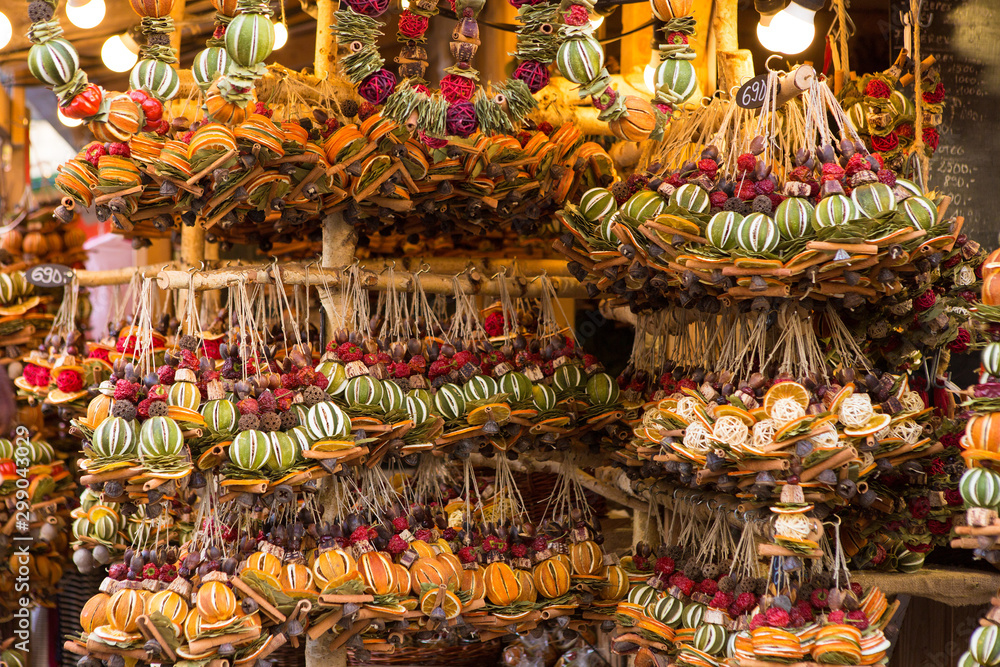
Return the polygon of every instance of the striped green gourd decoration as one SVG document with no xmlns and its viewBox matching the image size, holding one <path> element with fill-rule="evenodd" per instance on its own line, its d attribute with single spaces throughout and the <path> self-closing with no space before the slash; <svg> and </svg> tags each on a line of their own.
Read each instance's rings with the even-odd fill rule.
<svg viewBox="0 0 1000 667">
<path fill-rule="evenodd" d="M 596 78 L 604 66 L 604 50 L 600 43 L 592 37 L 587 36 L 567 40 L 560 46 L 556 56 L 556 64 L 563 76 L 577 84 L 586 84 Z"/>
<path fill-rule="evenodd" d="M 168 405 L 183 407 L 188 409 L 197 411 L 201 401 L 201 394 L 196 384 L 192 382 L 177 382 L 171 386 L 167 398 Z"/>
<path fill-rule="evenodd" d="M 525 401 L 532 398 L 532 382 L 526 375 L 518 371 L 512 371 L 502 376 L 499 383 L 501 391 L 509 395 L 511 399 L 518 402 Z"/>
<path fill-rule="evenodd" d="M 973 657 L 970 651 L 965 651 L 960 657 L 956 663 L 956 667 L 982 667 L 980 663 Z"/>
<path fill-rule="evenodd" d="M 271 457 L 271 442 L 268 434 L 257 430 L 247 430 L 237 434 L 228 449 L 229 458 L 232 464 L 238 468 L 248 471 L 257 471 L 264 467 Z"/>
<path fill-rule="evenodd" d="M 920 570 L 923 566 L 925 559 L 925 555 L 923 554 L 908 550 L 904 550 L 897 556 L 897 570 L 903 573 L 912 573 Z"/>
<path fill-rule="evenodd" d="M 654 73 L 654 85 L 657 93 L 671 103 L 677 103 L 685 101 L 693 95 L 697 88 L 697 76 L 696 71 L 691 61 L 687 60 L 668 58 L 659 64 Z"/>
<path fill-rule="evenodd" d="M 148 418 L 142 425 L 139 435 L 139 453 L 141 458 L 176 456 L 183 450 L 184 440 L 182 430 L 175 420 L 169 417 L 160 416 Z"/>
<path fill-rule="evenodd" d="M 425 423 L 431 416 L 429 404 L 421 396 L 409 395 L 405 399 L 405 404 L 409 418 L 415 426 Z"/>
<path fill-rule="evenodd" d="M 710 623 L 701 626 L 696 630 L 694 638 L 694 647 L 699 650 L 712 655 L 718 655 L 722 653 L 726 645 L 728 637 L 727 633 L 723 627 L 719 625 Z"/>
<path fill-rule="evenodd" d="M 995 667 L 1000 664 L 1000 628 L 994 624 L 977 628 L 972 634 L 969 649 L 974 659 L 986 667 Z"/>
<path fill-rule="evenodd" d="M 737 231 L 737 245 L 746 252 L 757 253 L 770 252 L 776 248 L 780 239 L 778 228 L 774 220 L 764 214 L 755 212 L 748 215 L 740 222 Z"/>
<path fill-rule="evenodd" d="M 117 532 L 118 527 L 116 522 L 112 515 L 108 514 L 102 514 L 90 524 L 89 536 L 102 542 L 110 542 Z"/>
<path fill-rule="evenodd" d="M 133 424 L 119 417 L 108 417 L 94 431 L 91 438 L 91 447 L 97 456 L 106 458 L 115 457 L 123 457 L 134 455 L 137 451 L 137 437 Z"/>
<path fill-rule="evenodd" d="M 860 213 L 869 218 L 873 218 L 881 213 L 895 209 L 896 202 L 894 193 L 890 187 L 882 183 L 868 183 L 855 188 L 852 192 L 851 197 Z"/>
<path fill-rule="evenodd" d="M 915 116 L 915 107 L 913 101 L 901 91 L 894 91 L 890 99 L 890 103 L 897 116 Z"/>
<path fill-rule="evenodd" d="M 533 403 L 536 409 L 543 412 L 554 409 L 557 403 L 557 397 L 555 391 L 547 385 L 538 384 L 532 386 L 532 395 Z"/>
<path fill-rule="evenodd" d="M 407 394 L 407 396 L 416 398 L 423 402 L 429 406 L 433 404 L 433 398 L 431 392 L 426 389 L 419 388 L 421 389 L 411 389 Z"/>
<path fill-rule="evenodd" d="M 594 231 L 595 235 L 604 242 L 613 246 L 617 246 L 620 242 L 613 230 L 613 225 L 621 221 L 621 216 L 613 214 L 603 220 L 595 226 Z"/>
<path fill-rule="evenodd" d="M 497 381 L 491 377 L 482 375 L 478 375 L 471 378 L 465 385 L 463 389 L 464 396 L 467 401 L 482 401 L 490 398 L 500 393 Z"/>
<path fill-rule="evenodd" d="M 274 431 L 269 434 L 271 451 L 270 456 L 266 462 L 266 468 L 273 472 L 283 472 L 294 466 L 299 457 L 301 447 L 298 439 L 289 432 Z"/>
<path fill-rule="evenodd" d="M 204 49 L 197 54 L 192 65 L 192 72 L 195 82 L 203 91 L 208 89 L 216 78 L 227 73 L 230 61 L 228 53 L 224 48 L 215 46 Z"/>
<path fill-rule="evenodd" d="M 979 467 L 966 470 L 960 479 L 959 490 L 964 501 L 971 507 L 994 508 L 1000 505 L 1000 475 L 990 469 Z"/>
<path fill-rule="evenodd" d="M 814 209 L 811 203 L 802 197 L 788 197 L 780 203 L 774 213 L 774 220 L 778 227 L 781 238 L 790 240 L 802 238 L 810 231 L 813 224 L 814 214 Z"/>
<path fill-rule="evenodd" d="M 654 588 L 646 584 L 642 584 L 631 589 L 628 594 L 627 598 L 627 602 L 633 604 L 645 607 L 654 602 L 658 598 L 659 592 Z"/>
<path fill-rule="evenodd" d="M 285 432 L 287 434 L 294 439 L 299 450 L 302 451 L 310 449 L 315 440 L 305 426 L 299 425 Z"/>
<path fill-rule="evenodd" d="M 401 388 L 394 382 L 390 378 L 380 382 L 383 392 L 379 403 L 383 412 L 389 412 L 395 410 L 399 410 L 404 408 L 405 395 Z"/>
<path fill-rule="evenodd" d="M 326 391 L 329 395 L 337 396 L 341 395 L 346 389 L 348 381 L 345 366 L 338 362 L 326 361 L 320 363 L 316 368 L 317 372 L 325 376 L 328 380 Z"/>
<path fill-rule="evenodd" d="M 607 406 L 616 404 L 619 400 L 620 391 L 616 380 L 607 373 L 596 373 L 587 380 L 587 396 L 592 405 Z"/>
<path fill-rule="evenodd" d="M 250 68 L 265 60 L 272 53 L 275 37 L 273 24 L 268 16 L 258 13 L 247 12 L 237 15 L 227 26 L 225 34 L 225 42 L 227 51 L 233 62 L 240 66 Z"/>
<path fill-rule="evenodd" d="M 923 196 L 923 193 L 918 185 L 914 182 L 910 180 L 901 178 L 897 178 L 895 183 L 897 187 L 907 192 L 912 196 Z"/>
<path fill-rule="evenodd" d="M 571 363 L 567 363 L 556 369 L 553 375 L 552 384 L 554 389 L 558 392 L 565 392 L 574 391 L 584 386 L 586 381 L 585 373 L 577 364 Z"/>
<path fill-rule="evenodd" d="M 71 528 L 72 533 L 75 539 L 79 539 L 81 537 L 89 537 L 92 525 L 89 519 L 85 517 L 79 517 L 73 521 Z"/>
<path fill-rule="evenodd" d="M 814 228 L 818 231 L 823 228 L 846 224 L 859 216 L 853 200 L 843 194 L 834 194 L 821 200 L 816 208 L 813 223 Z"/>
<path fill-rule="evenodd" d="M 670 196 L 670 202 L 680 207 L 696 213 L 704 213 L 711 209 L 711 204 L 708 192 L 699 185 L 692 183 L 682 185 Z"/>
<path fill-rule="evenodd" d="M 647 607 L 647 615 L 651 616 L 652 618 L 673 628 L 678 627 L 681 621 L 684 607 L 683 603 L 679 600 L 671 595 L 666 595 L 651 604 Z"/>
<path fill-rule="evenodd" d="M 131 89 L 145 91 L 160 102 L 166 102 L 177 95 L 180 85 L 179 76 L 176 69 L 167 63 L 153 59 L 144 58 L 138 62 L 131 72 L 129 81 Z"/>
<path fill-rule="evenodd" d="M 701 626 L 706 609 L 705 605 L 700 603 L 692 602 L 685 606 L 684 612 L 682 618 L 683 627 L 688 628 L 697 628 Z"/>
<path fill-rule="evenodd" d="M 651 190 L 641 190 L 630 197 L 620 210 L 622 221 L 631 226 L 636 227 L 655 217 L 662 211 L 666 204 L 662 196 Z"/>
<path fill-rule="evenodd" d="M 434 395 L 433 402 L 435 408 L 439 414 L 447 420 L 452 420 L 457 419 L 465 414 L 466 406 L 466 402 L 464 394 L 461 387 L 452 383 L 444 383 L 437 391 Z"/>
<path fill-rule="evenodd" d="M 54 450 L 48 442 L 43 440 L 32 440 L 27 443 L 26 447 L 28 451 L 28 457 L 32 464 L 48 465 L 54 460 L 55 454 Z"/>
<path fill-rule="evenodd" d="M 617 210 L 617 203 L 611 192 L 605 188 L 596 187 L 586 191 L 582 196 L 579 205 L 579 209 L 583 217 L 591 223 L 595 225 L 612 214 Z"/>
<path fill-rule="evenodd" d="M 236 432 L 240 415 L 236 406 L 233 402 L 226 400 L 212 400 L 205 403 L 201 410 L 207 426 L 212 433 L 226 435 L 230 435 Z"/>
<path fill-rule="evenodd" d="M 989 376 L 1000 377 L 1000 342 L 991 342 L 982 350 L 982 364 L 984 369 Z"/>
<path fill-rule="evenodd" d="M 14 459 L 15 447 L 12 441 L 4 438 L 0 438 L 0 459 Z"/>
<path fill-rule="evenodd" d="M 848 118 L 850 123 L 857 132 L 866 132 L 867 124 L 867 119 L 864 107 L 861 103 L 857 103 L 848 110 Z"/>
<path fill-rule="evenodd" d="M 731 250 L 737 246 L 737 228 L 743 217 L 740 213 L 729 211 L 723 211 L 714 214 L 707 225 L 706 238 L 713 247 L 722 250 Z"/>
<path fill-rule="evenodd" d="M 34 77 L 40 81 L 51 86 L 61 86 L 72 80 L 79 67 L 79 58 L 77 52 L 70 42 L 62 38 L 55 38 L 42 43 L 35 44 L 30 48 L 27 61 L 29 70 Z"/>
<path fill-rule="evenodd" d="M 309 433 L 315 440 L 345 438 L 351 431 L 351 421 L 345 412 L 332 402 L 322 402 L 313 406 L 309 409 L 304 423 Z"/>
<path fill-rule="evenodd" d="M 910 225 L 919 230 L 927 230 L 937 223 L 937 208 L 932 201 L 925 197 L 921 196 L 912 196 L 902 201 L 898 209 L 904 216 Z"/>
<path fill-rule="evenodd" d="M 349 380 L 345 389 L 345 398 L 349 406 L 375 406 L 380 404 L 384 391 L 380 381 L 376 378 L 369 375 L 354 377 Z"/>
</svg>

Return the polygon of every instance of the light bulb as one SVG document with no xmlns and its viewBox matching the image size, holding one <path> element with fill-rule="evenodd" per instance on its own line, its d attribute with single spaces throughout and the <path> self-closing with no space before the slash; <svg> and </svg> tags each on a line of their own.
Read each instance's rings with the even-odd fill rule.
<svg viewBox="0 0 1000 667">
<path fill-rule="evenodd" d="M 800 53 L 810 46 L 815 36 L 815 27 L 814 23 L 815 11 L 805 7 L 793 1 L 784 9 L 773 16 L 767 25 L 763 19 L 757 26 L 757 33 L 760 43 L 770 51 L 791 55 Z"/>
<path fill-rule="evenodd" d="M 104 0 L 69 0 L 66 6 L 66 11 L 67 17 L 72 24 L 82 29 L 89 29 L 98 26 L 104 18 L 106 13 L 106 5 Z"/>
<path fill-rule="evenodd" d="M 0 12 L 0 49 L 1 49 L 7 46 L 11 39 L 13 34 L 12 29 L 12 25 L 8 17 L 2 12 Z"/>
<path fill-rule="evenodd" d="M 651 94 L 656 92 L 654 87 L 655 83 L 655 68 L 652 64 L 647 64 L 644 69 L 644 83 L 646 88 Z"/>
<path fill-rule="evenodd" d="M 57 116 L 60 122 L 65 126 L 70 128 L 77 127 L 83 124 L 83 120 L 70 118 L 66 116 L 62 113 L 61 109 L 57 109 Z"/>
<path fill-rule="evenodd" d="M 101 51 L 101 55 L 103 63 L 109 70 L 122 73 L 128 71 L 135 65 L 138 60 L 138 56 L 137 52 L 130 49 L 126 41 L 126 35 L 114 35 L 106 40 L 103 45 Z"/>
<path fill-rule="evenodd" d="M 274 22 L 274 37 L 273 50 L 281 49 L 287 42 L 288 34 L 287 28 L 283 22 Z"/>
<path fill-rule="evenodd" d="M 409 9 L 410 4 L 409 0 L 401 0 L 401 7 L 404 11 Z"/>
</svg>

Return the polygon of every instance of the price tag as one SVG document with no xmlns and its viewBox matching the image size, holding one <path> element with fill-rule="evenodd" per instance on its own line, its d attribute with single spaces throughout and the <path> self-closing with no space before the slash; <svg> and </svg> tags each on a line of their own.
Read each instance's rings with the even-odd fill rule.
<svg viewBox="0 0 1000 667">
<path fill-rule="evenodd" d="M 765 101 L 768 74 L 762 74 L 752 79 L 739 88 L 736 94 L 736 102 L 739 107 L 750 109 L 756 109 L 762 107 Z"/>
<path fill-rule="evenodd" d="M 42 264 L 31 268 L 27 271 L 25 277 L 28 282 L 36 287 L 45 288 L 60 287 L 69 284 L 75 275 L 73 270 L 65 265 L 55 264 Z"/>
</svg>

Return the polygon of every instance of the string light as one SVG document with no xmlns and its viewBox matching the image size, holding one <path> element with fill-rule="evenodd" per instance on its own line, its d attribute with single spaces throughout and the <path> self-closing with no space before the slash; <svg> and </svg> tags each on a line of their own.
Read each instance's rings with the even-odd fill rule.
<svg viewBox="0 0 1000 667">
<path fill-rule="evenodd" d="M 102 61 L 109 70 L 116 72 L 127 72 L 138 62 L 138 47 L 134 40 L 127 34 L 113 35 L 105 41 L 101 50 Z"/>
<path fill-rule="evenodd" d="M 12 25 L 8 17 L 2 12 L 0 12 L 0 49 L 1 49 L 7 46 L 13 36 Z"/>
<path fill-rule="evenodd" d="M 773 11 L 775 3 L 761 2 L 755 3 L 761 13 L 761 19 L 757 27 L 757 33 L 760 43 L 770 51 L 791 55 L 800 53 L 810 46 L 815 37 L 815 14 L 823 5 L 823 0 L 793 0 L 777 12 Z M 760 9 L 761 5 L 767 5 L 767 10 Z"/>
<path fill-rule="evenodd" d="M 274 22 L 274 40 L 273 49 L 276 50 L 280 49 L 287 43 L 288 35 L 287 28 L 284 23 L 278 22 Z"/>
<path fill-rule="evenodd" d="M 106 7 L 105 0 L 69 0 L 66 6 L 66 13 L 67 17 L 72 24 L 82 29 L 90 29 L 100 25 L 106 14 Z"/>
</svg>

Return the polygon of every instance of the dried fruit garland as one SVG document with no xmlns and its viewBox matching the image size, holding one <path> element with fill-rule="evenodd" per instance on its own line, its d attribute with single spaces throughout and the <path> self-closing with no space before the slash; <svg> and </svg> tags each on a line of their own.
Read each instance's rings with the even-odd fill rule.
<svg viewBox="0 0 1000 667">
<path fill-rule="evenodd" d="M 54 14 L 56 4 L 54 0 L 31 0 L 27 13 L 32 23 L 28 36 L 33 44 L 28 55 L 29 71 L 40 81 L 50 86 L 57 95 L 62 113 L 67 117 L 87 121 L 98 140 L 122 143 L 141 130 L 164 133 L 169 125 L 162 117 L 163 103 L 176 95 L 179 89 L 179 78 L 172 64 L 176 62 L 176 55 L 169 45 L 169 35 L 175 28 L 169 14 L 173 4 L 172 0 L 131 0 L 132 7 L 141 18 L 141 31 L 146 37 L 146 43 L 141 50 L 141 58 L 130 74 L 131 91 L 127 94 L 108 93 L 95 84 L 89 82 L 85 72 L 79 67 L 79 56 L 70 42 L 62 37 L 63 31 Z"/>
<path fill-rule="evenodd" d="M 660 20 L 666 22 L 663 30 L 667 42 L 656 45 L 662 61 L 656 71 L 656 95 L 652 103 L 635 96 L 621 96 L 612 86 L 611 76 L 605 66 L 603 48 L 595 37 L 590 15 L 594 8 L 594 0 L 583 0 L 570 4 L 559 32 L 562 40 L 555 63 L 566 78 L 580 86 L 580 98 L 590 96 L 593 104 L 599 111 L 598 119 L 608 123 L 613 133 L 622 140 L 639 141 L 660 136 L 672 110 L 670 106 L 684 101 L 693 94 L 697 86 L 695 71 L 690 61 L 695 55 L 688 42 L 694 31 L 695 20 L 689 14 L 692 3 L 686 0 L 650 0 L 653 13 Z"/>
</svg>

